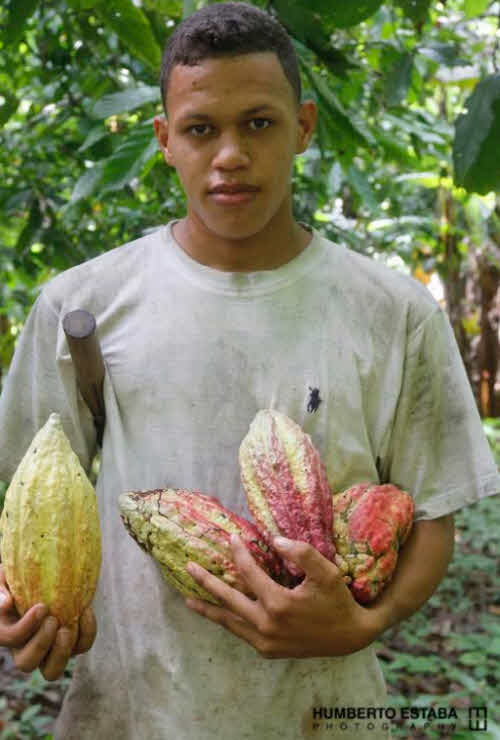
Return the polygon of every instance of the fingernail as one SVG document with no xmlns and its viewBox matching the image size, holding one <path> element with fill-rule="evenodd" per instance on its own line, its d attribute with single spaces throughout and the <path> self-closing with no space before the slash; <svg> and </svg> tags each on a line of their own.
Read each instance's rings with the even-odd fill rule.
<svg viewBox="0 0 500 740">
<path fill-rule="evenodd" d="M 40 606 L 35 610 L 35 615 L 38 620 L 42 620 L 47 614 L 47 607 L 45 606 Z"/>
<path fill-rule="evenodd" d="M 47 617 L 44 623 L 44 625 L 46 629 L 51 631 L 55 627 L 57 627 L 58 623 L 56 618 L 52 616 L 48 616 L 50 617 Z"/>
<path fill-rule="evenodd" d="M 274 538 L 274 543 L 277 547 L 282 548 L 288 548 L 292 545 L 292 541 L 290 539 L 282 537 L 283 536 L 278 536 Z"/>
<path fill-rule="evenodd" d="M 239 544 L 240 540 L 239 536 L 235 533 L 232 533 L 230 539 L 232 544 Z"/>
<path fill-rule="evenodd" d="M 6 603 L 7 599 L 7 595 L 2 591 L 0 591 L 0 608 Z"/>
<path fill-rule="evenodd" d="M 67 630 L 63 630 L 65 631 L 59 631 L 58 636 L 57 636 L 60 643 L 62 647 L 67 648 L 69 648 L 72 644 L 72 637 L 71 633 Z"/>
</svg>

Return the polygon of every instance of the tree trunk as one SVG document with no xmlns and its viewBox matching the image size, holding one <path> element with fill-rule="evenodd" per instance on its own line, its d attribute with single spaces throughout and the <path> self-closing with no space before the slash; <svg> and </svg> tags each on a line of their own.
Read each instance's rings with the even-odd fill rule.
<svg viewBox="0 0 500 740">
<path fill-rule="evenodd" d="M 478 398 L 480 413 L 482 417 L 495 417 L 500 415 L 500 411 L 495 394 L 495 386 L 499 367 L 500 347 L 499 336 L 500 314 L 499 296 L 500 278 L 500 270 L 494 262 L 495 255 L 492 254 L 492 250 L 500 253 L 498 249 L 491 245 L 490 249 L 484 249 L 477 256 L 478 278 L 480 302 L 480 322 L 481 333 L 477 353 L 479 383 Z"/>
<path fill-rule="evenodd" d="M 471 382 L 472 372 L 470 357 L 470 342 L 464 327 L 463 322 L 465 307 L 467 274 L 464 268 L 463 259 L 458 249 L 458 236 L 455 229 L 455 212 L 452 194 L 449 191 L 442 189 L 439 198 L 441 214 L 441 245 L 445 260 L 440 275 L 444 285 L 446 308 L 469 379 Z"/>
</svg>

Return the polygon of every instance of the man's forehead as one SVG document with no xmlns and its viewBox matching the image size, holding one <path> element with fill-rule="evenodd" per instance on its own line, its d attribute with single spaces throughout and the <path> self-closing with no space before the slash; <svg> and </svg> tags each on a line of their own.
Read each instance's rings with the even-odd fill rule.
<svg viewBox="0 0 500 740">
<path fill-rule="evenodd" d="M 281 109 L 273 103 L 269 102 L 264 102 L 254 106 L 248 107 L 248 99 L 245 105 L 238 107 L 232 104 L 231 109 L 235 115 L 244 117 L 261 113 L 278 113 Z M 211 115 L 204 109 L 211 110 L 210 106 L 207 106 L 202 109 L 200 106 L 186 105 L 178 112 L 177 118 L 181 123 L 188 120 L 211 120 Z M 216 114 L 217 110 L 213 112 Z"/>
<path fill-rule="evenodd" d="M 234 101 L 239 96 L 248 108 L 266 104 L 282 107 L 280 98 L 287 99 L 291 94 L 291 87 L 282 69 L 277 56 L 273 53 L 258 53 L 234 57 L 208 58 L 195 65 L 184 65 L 178 64 L 173 67 L 169 87 L 169 98 L 175 101 L 176 105 L 184 108 L 186 103 L 190 108 L 196 104 L 225 99 L 229 94 Z M 249 106 L 249 98 L 253 99 L 253 106 Z"/>
</svg>

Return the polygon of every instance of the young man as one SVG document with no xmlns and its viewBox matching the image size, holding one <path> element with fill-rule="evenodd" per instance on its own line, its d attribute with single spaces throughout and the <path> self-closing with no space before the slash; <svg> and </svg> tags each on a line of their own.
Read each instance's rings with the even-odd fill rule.
<svg viewBox="0 0 500 740">
<path fill-rule="evenodd" d="M 81 619 L 78 634 L 70 634 L 34 608 L 19 620 L 2 576 L 0 586 L 7 600 L 0 610 L 0 644 L 13 648 L 17 665 L 28 672 L 39 666 L 48 680 L 60 677 L 72 652 L 81 654 L 55 730 L 57 740 L 133 739 L 226 740 L 318 737 L 381 738 L 389 735 L 381 720 L 357 721 L 346 730 L 314 729 L 316 707 L 380 707 L 389 704 L 372 643 L 390 626 L 414 612 L 428 599 L 445 573 L 453 549 L 453 510 L 500 490 L 500 484 L 448 320 L 428 292 L 416 282 L 324 239 L 318 232 L 294 221 L 291 204 L 291 178 L 294 156 L 308 148 L 318 114 L 313 101 L 300 102 L 300 78 L 289 36 L 266 13 L 242 2 L 209 5 L 180 24 L 164 55 L 162 89 L 166 118 L 155 118 L 155 131 L 167 165 L 175 167 L 187 194 L 187 214 L 160 230 L 63 273 L 45 285 L 25 325 L 0 402 L 0 478 L 9 480 L 33 436 L 53 410 L 59 412 L 76 453 L 87 468 L 95 449 L 95 435 L 89 411 L 77 393 L 73 369 L 61 325 L 63 314 L 80 306 L 95 314 L 107 369 L 104 388 L 107 420 L 97 489 L 103 538 L 103 565 L 96 599 Z M 216 495 L 231 510 L 249 517 L 239 476 L 238 448 L 256 411 L 270 406 L 287 413 L 311 435 L 324 460 L 331 485 L 336 490 L 382 475 L 414 495 L 417 518 L 391 584 L 373 606 L 364 609 L 353 600 L 336 567 L 308 545 L 294 541 L 278 548 L 306 571 L 306 580 L 293 591 L 278 587 L 258 568 L 239 542 L 234 542 L 234 559 L 257 599 L 249 599 L 197 568 L 195 578 L 224 602 L 224 609 L 185 599 L 164 582 L 153 560 L 140 550 L 121 525 L 116 498 L 122 491 L 166 486 L 197 488 Z M 314 412 L 309 402 L 310 388 L 319 388 L 322 402 Z"/>
</svg>

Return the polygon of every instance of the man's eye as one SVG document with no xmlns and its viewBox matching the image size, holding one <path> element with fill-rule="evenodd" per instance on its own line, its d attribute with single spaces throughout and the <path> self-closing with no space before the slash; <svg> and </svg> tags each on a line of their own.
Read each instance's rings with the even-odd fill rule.
<svg viewBox="0 0 500 740">
<path fill-rule="evenodd" d="M 268 125 L 264 127 L 260 126 L 257 127 L 257 130 L 263 130 L 264 128 L 268 128 L 274 122 L 270 119 L 266 118 L 255 118 L 250 121 L 252 122 L 264 122 L 268 124 Z"/>
<path fill-rule="evenodd" d="M 273 124 L 273 120 L 266 118 L 255 118 L 250 120 L 250 124 L 258 122 L 258 126 L 252 130 L 264 130 Z M 188 133 L 192 133 L 196 137 L 200 137 L 204 135 L 204 131 L 208 126 L 208 124 L 199 124 L 197 125 L 190 126 L 187 130 Z M 267 125 L 259 125 L 263 123 Z"/>
<path fill-rule="evenodd" d="M 202 129 L 206 128 L 207 125 L 205 124 L 198 124 L 200 125 L 196 125 L 192 126 L 187 129 L 188 133 L 193 133 L 195 129 Z M 198 137 L 199 133 L 200 132 L 193 134 Z"/>
</svg>

